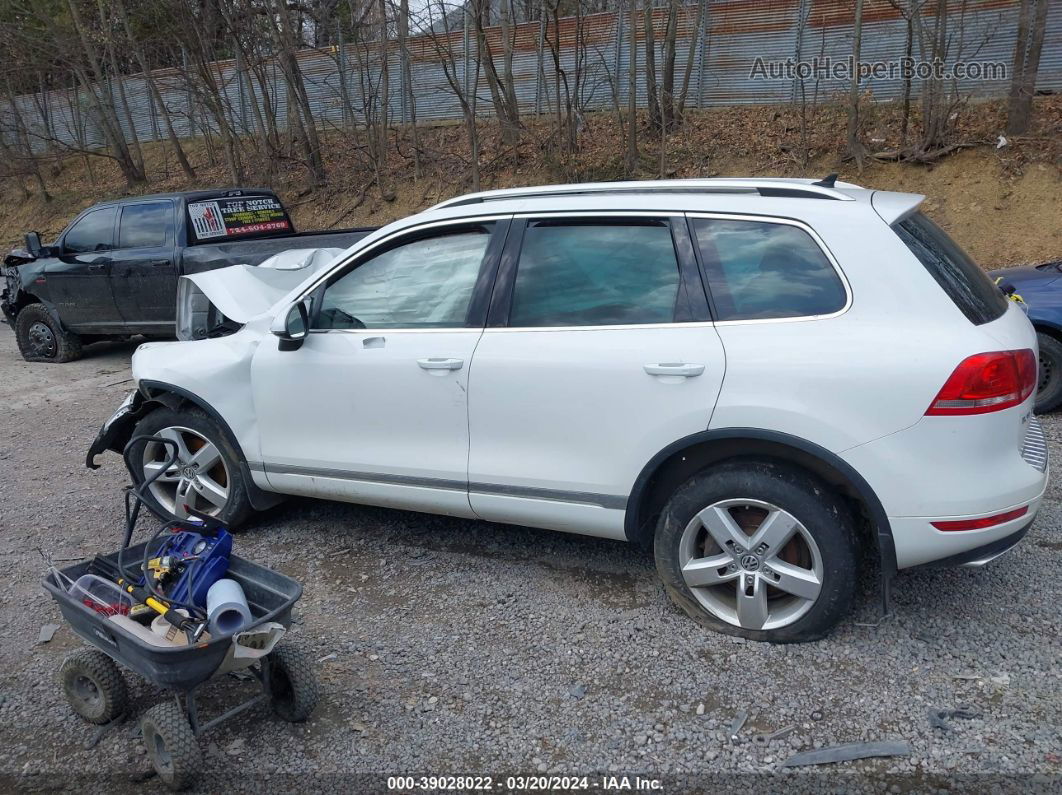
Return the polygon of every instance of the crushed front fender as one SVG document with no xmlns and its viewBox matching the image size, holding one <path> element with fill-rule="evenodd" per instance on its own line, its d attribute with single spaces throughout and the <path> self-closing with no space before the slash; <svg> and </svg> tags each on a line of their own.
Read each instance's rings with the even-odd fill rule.
<svg viewBox="0 0 1062 795">
<path fill-rule="evenodd" d="M 144 399 L 140 392 L 134 390 L 125 399 L 114 414 L 102 425 L 86 456 L 85 464 L 87 468 L 98 469 L 100 465 L 95 462 L 95 457 L 108 450 L 121 454 L 143 412 Z"/>
</svg>

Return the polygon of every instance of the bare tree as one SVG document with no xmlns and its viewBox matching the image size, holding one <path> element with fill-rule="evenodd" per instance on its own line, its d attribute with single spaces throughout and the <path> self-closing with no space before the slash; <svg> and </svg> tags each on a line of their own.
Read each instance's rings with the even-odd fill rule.
<svg viewBox="0 0 1062 795">
<path fill-rule="evenodd" d="M 854 22 L 852 52 L 853 72 L 850 77 L 848 117 L 846 149 L 846 155 L 856 161 L 857 167 L 861 172 L 866 151 L 861 138 L 860 107 L 860 82 L 861 70 L 860 63 L 863 29 L 863 12 L 864 0 L 856 0 L 854 14 Z"/>
<path fill-rule="evenodd" d="M 168 139 L 180 166 L 185 175 L 191 180 L 196 179 L 196 173 L 190 163 L 175 131 L 170 113 L 166 106 L 158 87 L 154 75 L 147 62 L 142 45 L 133 34 L 124 0 L 115 0 L 117 12 L 121 20 L 127 43 L 143 74 L 144 80 L 153 99 L 155 105 L 159 110 L 166 129 Z"/>
<path fill-rule="evenodd" d="M 1045 32 L 1049 0 L 1021 0 L 1017 36 L 1012 69 L 1012 77 L 1008 100 L 1006 133 L 1012 135 L 1019 135 L 1027 132 L 1030 124 L 1033 98 Z"/>
<path fill-rule="evenodd" d="M 632 175 L 636 172 L 638 164 L 637 125 L 637 31 L 638 23 L 637 4 L 638 0 L 629 0 L 628 12 L 630 18 L 628 51 L 629 57 L 628 80 L 628 96 L 627 117 L 628 121 L 627 136 L 626 169 L 628 175 Z"/>
</svg>

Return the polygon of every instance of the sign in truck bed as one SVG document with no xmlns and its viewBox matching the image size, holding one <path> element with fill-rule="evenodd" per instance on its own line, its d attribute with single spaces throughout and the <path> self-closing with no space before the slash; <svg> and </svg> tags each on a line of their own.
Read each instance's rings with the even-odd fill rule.
<svg viewBox="0 0 1062 795">
<path fill-rule="evenodd" d="M 274 232 L 287 232 L 293 229 L 281 202 L 274 197 L 256 196 L 255 197 L 221 198 L 204 201 L 189 202 L 187 208 L 196 239 L 200 241 L 219 238 Z"/>
</svg>

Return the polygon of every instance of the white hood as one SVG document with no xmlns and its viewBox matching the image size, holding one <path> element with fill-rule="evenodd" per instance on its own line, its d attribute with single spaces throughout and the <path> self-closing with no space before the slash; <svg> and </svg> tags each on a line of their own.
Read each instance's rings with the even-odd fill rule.
<svg viewBox="0 0 1062 795">
<path fill-rule="evenodd" d="M 211 303 L 215 312 L 236 323 L 242 324 L 271 308 L 274 304 L 316 272 L 332 263 L 345 250 L 337 248 L 319 248 L 315 249 L 295 249 L 279 253 L 255 266 L 242 264 L 180 277 L 178 288 L 177 313 L 177 335 L 179 339 L 200 339 L 209 332 Z"/>
</svg>

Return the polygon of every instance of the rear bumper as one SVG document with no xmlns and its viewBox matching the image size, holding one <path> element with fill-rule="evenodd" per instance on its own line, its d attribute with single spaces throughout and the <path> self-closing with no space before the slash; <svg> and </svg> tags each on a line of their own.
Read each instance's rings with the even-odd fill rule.
<svg viewBox="0 0 1062 795">
<path fill-rule="evenodd" d="M 904 430 L 840 453 L 841 457 L 863 475 L 882 503 L 892 532 L 898 569 L 956 558 L 1015 534 L 1035 517 L 1048 482 L 1048 448 L 1038 421 L 1031 415 L 1032 399 L 1024 405 L 977 417 L 928 417 Z M 1028 509 L 1022 516 L 984 528 L 940 530 L 933 522 L 958 522 L 996 516 L 1022 508 Z"/>
<path fill-rule="evenodd" d="M 889 517 L 896 549 L 897 567 L 901 569 L 926 565 L 952 566 L 957 565 L 972 565 L 981 560 L 986 563 L 1019 542 L 1035 519 L 1044 493 L 1044 488 L 1032 499 L 970 515 L 919 517 Z M 942 531 L 933 526 L 932 522 L 970 519 L 1000 514 L 1021 507 L 1029 508 L 1025 514 L 1010 521 L 982 529 L 958 531 Z"/>
<path fill-rule="evenodd" d="M 963 566 L 961 567 L 979 568 L 1002 556 L 1016 546 L 1027 534 L 1032 525 L 1034 520 L 1030 520 L 1018 530 L 1004 537 L 955 555 L 932 561 L 921 565 L 928 568 Z"/>
</svg>

